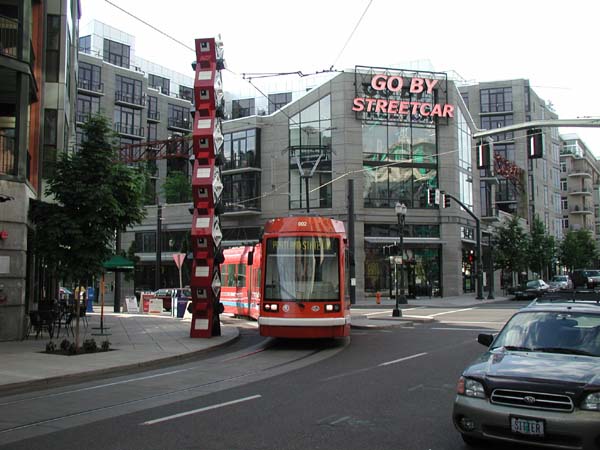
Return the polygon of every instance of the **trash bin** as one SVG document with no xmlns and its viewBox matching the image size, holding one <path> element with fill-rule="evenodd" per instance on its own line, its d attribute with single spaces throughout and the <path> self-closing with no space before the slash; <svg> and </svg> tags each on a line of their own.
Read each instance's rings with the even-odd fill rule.
<svg viewBox="0 0 600 450">
<path fill-rule="evenodd" d="M 186 311 L 187 304 L 190 299 L 186 297 L 178 297 L 177 300 L 177 318 L 183 318 Z"/>
</svg>

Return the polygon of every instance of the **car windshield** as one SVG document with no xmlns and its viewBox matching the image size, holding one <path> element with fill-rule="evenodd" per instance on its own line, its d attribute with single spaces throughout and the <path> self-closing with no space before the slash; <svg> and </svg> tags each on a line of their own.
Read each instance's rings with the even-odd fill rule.
<svg viewBox="0 0 600 450">
<path fill-rule="evenodd" d="M 503 347 L 509 350 L 522 351 L 533 351 L 574 354 L 600 357 L 600 313 L 574 312 L 551 312 L 530 311 L 518 313 L 512 317 L 495 340 L 492 348 L 498 348 Z"/>
<path fill-rule="evenodd" d="M 598 270 L 590 270 L 586 272 L 586 276 L 600 276 L 600 271 Z"/>
<path fill-rule="evenodd" d="M 539 286 L 539 282 L 537 281 L 530 281 L 526 283 L 526 288 L 537 288 Z"/>
<path fill-rule="evenodd" d="M 554 282 L 567 282 L 568 280 L 569 279 L 565 276 L 556 276 L 551 280 Z"/>
</svg>

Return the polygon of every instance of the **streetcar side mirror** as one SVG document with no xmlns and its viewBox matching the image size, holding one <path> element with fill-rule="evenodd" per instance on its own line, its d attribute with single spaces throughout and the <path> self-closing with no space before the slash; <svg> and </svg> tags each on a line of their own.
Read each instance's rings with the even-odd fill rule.
<svg viewBox="0 0 600 450">
<path fill-rule="evenodd" d="M 248 266 L 252 266 L 253 264 L 253 258 L 254 250 L 251 250 L 248 254 L 247 264 Z"/>
<path fill-rule="evenodd" d="M 478 335 L 478 340 L 477 338 L 478 343 L 479 343 L 487 347 L 489 347 L 492 343 L 495 337 L 491 334 L 486 334 L 482 333 Z"/>
</svg>

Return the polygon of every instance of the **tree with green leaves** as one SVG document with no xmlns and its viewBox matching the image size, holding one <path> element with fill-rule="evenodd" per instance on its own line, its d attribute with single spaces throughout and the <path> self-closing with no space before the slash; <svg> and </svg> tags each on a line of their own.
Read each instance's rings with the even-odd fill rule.
<svg viewBox="0 0 600 450">
<path fill-rule="evenodd" d="M 542 276 L 551 263 L 555 255 L 556 247 L 554 237 L 547 234 L 544 223 L 536 216 L 533 222 L 528 243 L 528 263 L 530 270 Z"/>
<path fill-rule="evenodd" d="M 583 229 L 577 230 L 569 230 L 565 235 L 559 246 L 559 261 L 570 271 L 577 269 L 583 269 L 592 267 L 598 255 L 598 251 L 596 243 L 590 231 Z"/>
<path fill-rule="evenodd" d="M 180 171 L 173 171 L 168 174 L 162 187 L 167 203 L 184 203 L 192 201 L 192 188 L 191 183 L 187 175 Z"/>
<path fill-rule="evenodd" d="M 36 253 L 56 276 L 76 282 L 78 286 L 83 286 L 102 270 L 102 263 L 110 258 L 116 231 L 124 231 L 128 226 L 140 223 L 146 213 L 143 207 L 144 174 L 118 161 L 118 155 L 111 142 L 111 132 L 108 122 L 104 117 L 98 115 L 90 118 L 84 126 L 85 139 L 81 150 L 75 153 L 64 153 L 57 163 L 55 172 L 48 180 L 46 195 L 54 199 L 54 203 L 35 201 L 30 211 L 31 219 L 35 226 L 34 247 Z M 76 348 L 79 348 L 79 307 L 76 308 Z"/>
<path fill-rule="evenodd" d="M 494 244 L 494 260 L 496 268 L 501 269 L 506 273 L 510 273 L 513 280 L 514 278 L 514 273 L 518 273 L 527 270 L 528 260 L 527 256 L 529 244 L 529 238 L 521 226 L 517 216 L 513 216 L 510 220 L 496 229 L 496 238 Z"/>
</svg>

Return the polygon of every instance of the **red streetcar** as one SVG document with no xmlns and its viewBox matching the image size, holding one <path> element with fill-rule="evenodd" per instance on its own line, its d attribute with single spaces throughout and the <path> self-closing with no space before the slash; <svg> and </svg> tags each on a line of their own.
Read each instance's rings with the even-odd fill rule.
<svg viewBox="0 0 600 450">
<path fill-rule="evenodd" d="M 262 258 L 261 262 L 262 274 L 262 304 L 260 309 L 259 328 L 261 336 L 289 338 L 331 338 L 348 336 L 350 331 L 350 313 L 349 288 L 347 284 L 347 242 L 343 223 L 337 220 L 321 217 L 306 217 L 279 218 L 270 220 L 265 226 L 262 242 Z"/>
<path fill-rule="evenodd" d="M 224 313 L 228 313 L 240 316 L 246 316 L 257 319 L 260 311 L 260 244 L 254 247 L 248 246 L 231 248 L 224 250 L 224 261 L 221 265 L 221 302 L 224 306 Z"/>
</svg>

